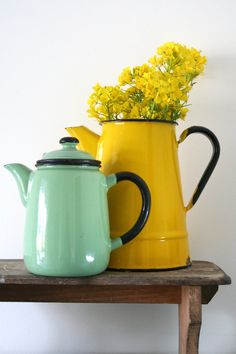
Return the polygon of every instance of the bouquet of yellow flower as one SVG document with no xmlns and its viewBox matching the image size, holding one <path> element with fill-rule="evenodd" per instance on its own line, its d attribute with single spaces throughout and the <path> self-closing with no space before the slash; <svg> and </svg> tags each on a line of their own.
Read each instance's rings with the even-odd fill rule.
<svg viewBox="0 0 236 354">
<path fill-rule="evenodd" d="M 123 70 L 118 79 L 118 84 L 114 86 L 102 86 L 98 83 L 93 87 L 93 91 L 88 100 L 89 108 L 88 110 L 89 116 L 96 118 L 100 121 L 108 120 L 131 119 L 156 119 L 174 121 L 180 119 L 184 119 L 188 111 L 188 103 L 189 93 L 195 82 L 196 77 L 203 72 L 206 61 L 206 57 L 201 55 L 200 51 L 174 42 L 168 42 L 157 49 L 157 54 L 150 58 L 147 63 L 132 68 L 128 67 Z"/>
</svg>

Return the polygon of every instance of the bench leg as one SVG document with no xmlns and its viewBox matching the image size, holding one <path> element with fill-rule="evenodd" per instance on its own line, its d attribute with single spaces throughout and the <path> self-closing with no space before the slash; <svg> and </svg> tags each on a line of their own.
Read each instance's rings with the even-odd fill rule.
<svg viewBox="0 0 236 354">
<path fill-rule="evenodd" d="M 201 327 L 201 286 L 181 286 L 181 304 L 179 304 L 179 354 L 198 354 L 200 329 Z"/>
</svg>

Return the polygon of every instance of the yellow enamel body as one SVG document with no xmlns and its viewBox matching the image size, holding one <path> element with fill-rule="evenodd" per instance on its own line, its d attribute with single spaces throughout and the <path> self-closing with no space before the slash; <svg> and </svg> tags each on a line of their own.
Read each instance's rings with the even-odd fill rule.
<svg viewBox="0 0 236 354">
<path fill-rule="evenodd" d="M 151 193 L 151 212 L 146 225 L 138 237 L 129 244 L 124 246 L 123 250 L 114 252 L 111 258 L 109 266 L 113 268 L 142 269 L 161 269 L 182 267 L 189 264 L 189 251 L 186 227 L 186 212 L 183 202 L 177 152 L 178 145 L 175 132 L 175 125 L 170 123 L 150 122 L 139 122 L 131 121 L 127 122 L 104 123 L 103 128 L 103 133 L 98 145 L 97 158 L 102 160 L 103 172 L 107 174 L 117 171 L 127 170 L 138 174 L 146 181 Z M 125 182 L 109 193 L 110 223 L 113 237 L 118 236 L 134 224 L 141 206 L 140 196 L 136 188 L 127 182 Z"/>
<path fill-rule="evenodd" d="M 171 123 L 154 121 L 116 121 L 103 123 L 102 134 L 98 141 L 96 158 L 102 161 L 102 170 L 106 175 L 120 171 L 130 171 L 136 173 L 146 181 L 151 193 L 151 211 L 148 221 L 138 237 L 120 249 L 116 250 L 112 253 L 109 267 L 117 269 L 164 269 L 184 267 L 190 265 L 189 249 L 186 226 L 186 209 L 183 202 L 178 159 L 178 143 L 176 139 L 175 124 Z M 109 191 L 108 197 L 109 201 L 110 225 L 112 237 L 120 235 L 129 229 L 135 222 L 141 207 L 141 198 L 135 186 L 128 182 L 122 182 L 115 188 Z M 66 129 L 73 135 L 82 140 L 82 146 L 88 151 L 94 154 L 95 140 L 87 136 L 86 128 L 78 127 Z"/>
</svg>

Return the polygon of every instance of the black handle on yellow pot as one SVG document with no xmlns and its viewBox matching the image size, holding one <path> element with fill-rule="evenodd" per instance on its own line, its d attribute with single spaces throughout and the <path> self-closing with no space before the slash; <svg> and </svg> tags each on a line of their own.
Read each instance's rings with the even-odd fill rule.
<svg viewBox="0 0 236 354">
<path fill-rule="evenodd" d="M 212 145 L 213 151 L 212 156 L 209 163 L 206 168 L 193 194 L 186 208 L 186 210 L 190 210 L 193 206 L 195 204 L 207 183 L 218 161 L 220 153 L 220 145 L 218 140 L 214 133 L 210 130 L 204 127 L 200 126 L 193 126 L 183 131 L 179 139 L 178 143 L 180 143 L 184 141 L 190 134 L 196 133 L 200 133 L 206 136 L 210 141 Z"/>
</svg>

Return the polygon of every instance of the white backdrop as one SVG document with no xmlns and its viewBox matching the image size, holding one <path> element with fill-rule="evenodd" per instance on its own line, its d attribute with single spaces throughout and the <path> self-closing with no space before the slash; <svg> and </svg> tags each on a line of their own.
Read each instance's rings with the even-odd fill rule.
<svg viewBox="0 0 236 354">
<path fill-rule="evenodd" d="M 236 23 L 235 18 L 236 4 L 235 0 L 168 0 L 121 0 L 117 1 L 101 0 L 0 0 L 0 98 L 1 146 L 0 189 L 1 193 L 0 214 L 0 258 L 23 258 L 23 236 L 24 212 L 14 180 L 2 166 L 9 162 L 21 162 L 34 169 L 34 162 L 41 157 L 42 153 L 58 147 L 58 140 L 66 134 L 64 127 L 83 124 L 99 131 L 97 123 L 86 117 L 87 101 L 92 86 L 97 82 L 112 85 L 123 67 L 142 64 L 153 54 L 156 48 L 167 41 L 175 41 L 201 49 L 208 59 L 205 75 L 200 77 L 191 94 L 191 105 L 186 121 L 179 124 L 178 134 L 190 125 L 203 125 L 214 131 L 220 140 L 222 151 L 218 165 L 203 194 L 188 216 L 188 226 L 192 259 L 211 260 L 216 263 L 235 279 L 236 271 L 236 239 L 235 226 L 236 178 L 235 139 L 236 117 L 235 101 L 236 73 Z M 0 340 L 0 354 L 11 354 L 134 353 L 145 353 L 172 354 L 177 353 L 177 306 L 161 305 L 31 304 L 1 303 Z M 236 289 L 234 284 L 222 287 L 209 305 L 203 308 L 203 321 L 199 351 L 203 354 L 236 354 L 236 307 L 235 303 Z M 179 150 L 185 201 L 189 198 L 211 154 L 211 147 L 206 138 L 197 135 L 186 140 Z"/>
</svg>

